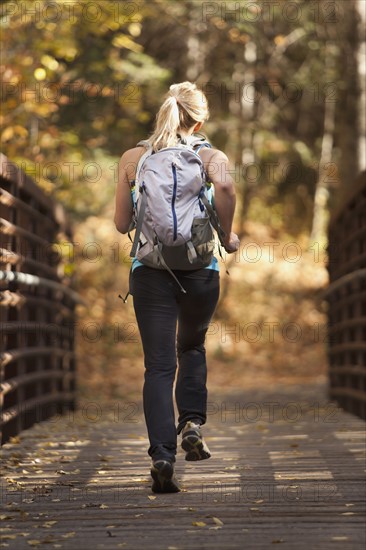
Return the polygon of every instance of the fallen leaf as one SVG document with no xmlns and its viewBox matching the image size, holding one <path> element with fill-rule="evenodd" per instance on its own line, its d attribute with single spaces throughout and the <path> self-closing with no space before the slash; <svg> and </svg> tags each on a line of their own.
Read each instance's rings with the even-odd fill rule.
<svg viewBox="0 0 366 550">
<path fill-rule="evenodd" d="M 149 500 L 155 500 L 156 498 L 156 496 L 148 495 Z"/>
<path fill-rule="evenodd" d="M 57 521 L 48 521 L 43 524 L 42 523 L 42 527 L 46 528 L 50 528 L 51 527 L 57 523 Z"/>
<path fill-rule="evenodd" d="M 37 546 L 42 543 L 40 542 L 42 541 L 35 539 L 31 539 L 33 540 L 27 540 L 27 543 L 31 546 Z"/>
<path fill-rule="evenodd" d="M 98 457 L 100 461 L 104 461 L 107 462 L 113 457 L 106 455 L 97 454 Z"/>
<path fill-rule="evenodd" d="M 17 482 L 15 479 L 11 478 L 5 478 L 8 483 L 12 484 L 16 484 Z"/>
<path fill-rule="evenodd" d="M 62 537 L 67 539 L 70 538 L 74 537 L 76 533 L 77 532 L 71 532 L 61 535 Z"/>
<path fill-rule="evenodd" d="M 220 519 L 216 517 L 212 517 L 213 520 L 215 524 L 219 526 L 223 526 L 224 524 Z"/>
<path fill-rule="evenodd" d="M 99 508 L 104 509 L 110 508 L 109 507 L 109 506 L 105 504 L 101 504 L 99 507 Z"/>
<path fill-rule="evenodd" d="M 355 515 L 355 513 L 353 512 L 345 512 L 340 515 L 343 515 L 348 516 Z"/>
<path fill-rule="evenodd" d="M 192 522 L 192 525 L 195 526 L 202 527 L 206 526 L 206 523 L 204 522 L 199 521 L 197 522 Z"/>
</svg>

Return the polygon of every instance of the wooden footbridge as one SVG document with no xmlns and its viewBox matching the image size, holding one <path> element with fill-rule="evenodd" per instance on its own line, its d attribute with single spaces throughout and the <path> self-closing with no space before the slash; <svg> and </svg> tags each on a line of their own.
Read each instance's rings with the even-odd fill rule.
<svg viewBox="0 0 366 550">
<path fill-rule="evenodd" d="M 20 550 L 28 548 L 105 549 L 157 550 L 270 548 L 274 545 L 288 549 L 363 549 L 365 545 L 365 426 L 363 420 L 343 411 L 325 397 L 324 388 L 312 387 L 307 389 L 296 387 L 290 391 L 258 392 L 210 396 L 208 421 L 204 432 L 213 457 L 197 464 L 184 461 L 184 453 L 180 448 L 177 455 L 176 472 L 182 486 L 181 493 L 157 495 L 151 492 L 150 461 L 146 453 L 148 443 L 140 403 L 83 404 L 78 411 L 37 424 L 3 446 L 3 542 L 10 548 Z"/>
<path fill-rule="evenodd" d="M 141 403 L 75 403 L 74 308 L 79 298 L 59 267 L 63 260 L 52 245 L 60 234 L 71 236 L 61 209 L 42 193 L 16 166 L 1 156 L 1 307 L 2 458 L 1 511 L 2 527 L 0 547 L 20 550 L 28 548 L 171 550 L 270 548 L 275 545 L 288 549 L 365 549 L 365 513 L 366 291 L 366 182 L 361 176 L 352 195 L 330 225 L 330 284 L 326 295 L 329 305 L 329 387 L 283 387 L 233 394 L 209 395 L 208 421 L 203 431 L 213 457 L 199 463 L 187 463 L 180 448 L 175 469 L 183 490 L 176 494 L 155 495 L 151 491 L 146 431 Z"/>
</svg>

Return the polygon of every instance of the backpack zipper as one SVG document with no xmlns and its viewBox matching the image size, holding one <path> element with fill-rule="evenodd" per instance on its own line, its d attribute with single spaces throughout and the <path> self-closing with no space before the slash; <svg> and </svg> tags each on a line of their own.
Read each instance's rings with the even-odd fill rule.
<svg viewBox="0 0 366 550">
<path fill-rule="evenodd" d="M 171 204 L 172 209 L 173 221 L 173 240 L 175 241 L 177 238 L 177 218 L 175 209 L 175 205 L 177 189 L 177 178 L 176 167 L 173 163 L 172 165 L 173 181 L 173 192 Z"/>
</svg>

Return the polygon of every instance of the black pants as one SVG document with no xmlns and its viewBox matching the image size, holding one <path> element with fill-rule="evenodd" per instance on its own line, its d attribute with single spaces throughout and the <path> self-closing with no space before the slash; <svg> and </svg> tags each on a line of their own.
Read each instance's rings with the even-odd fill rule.
<svg viewBox="0 0 366 550">
<path fill-rule="evenodd" d="M 206 381 L 207 377 L 206 357 L 204 343 L 207 330 L 219 298 L 219 272 L 209 269 L 203 269 L 192 271 L 174 271 L 175 274 L 187 293 L 183 293 L 174 279 L 167 271 L 140 266 L 131 273 L 131 289 L 137 321 L 142 341 L 145 361 L 145 369 L 143 393 L 143 403 L 145 419 L 150 443 L 148 453 L 154 460 L 163 458 L 174 461 L 177 449 L 177 437 L 188 420 L 194 420 L 203 425 L 206 421 L 207 395 Z M 177 365 L 177 357 L 179 366 L 175 389 L 175 397 L 179 416 L 176 428 L 173 401 L 173 388 Z"/>
</svg>

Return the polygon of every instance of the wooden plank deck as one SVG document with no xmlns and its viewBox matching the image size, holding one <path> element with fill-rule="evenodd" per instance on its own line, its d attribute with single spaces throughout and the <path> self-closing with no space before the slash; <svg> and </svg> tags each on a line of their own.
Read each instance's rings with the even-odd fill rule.
<svg viewBox="0 0 366 550">
<path fill-rule="evenodd" d="M 150 460 L 146 453 L 147 441 L 141 403 L 131 404 L 117 400 L 105 405 L 87 403 L 71 416 L 49 420 L 33 427 L 3 447 L 2 522 L 2 547 L 20 550 L 27 548 L 100 549 L 173 550 L 267 548 L 277 544 L 286 549 L 363 549 L 365 544 L 365 423 L 327 402 L 321 388 L 244 392 L 235 395 L 209 396 L 209 414 L 204 433 L 213 455 L 211 459 L 198 463 L 186 463 L 182 449 L 178 451 L 176 468 L 183 490 L 177 494 L 153 495 L 149 473 Z"/>
</svg>

